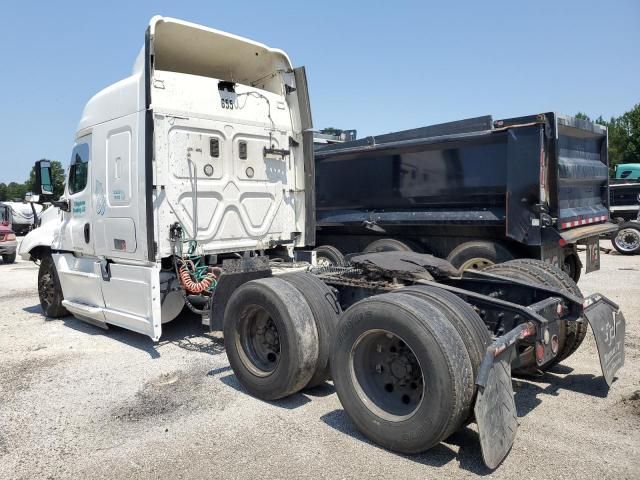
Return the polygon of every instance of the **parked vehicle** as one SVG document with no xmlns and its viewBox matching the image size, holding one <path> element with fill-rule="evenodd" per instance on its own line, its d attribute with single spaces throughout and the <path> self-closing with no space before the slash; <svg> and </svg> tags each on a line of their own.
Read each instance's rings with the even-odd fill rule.
<svg viewBox="0 0 640 480">
<path fill-rule="evenodd" d="M 479 269 L 515 258 L 537 258 L 561 267 L 577 282 L 582 266 L 576 250 L 577 243 L 587 244 L 592 252 L 598 252 L 598 236 L 615 230 L 616 226 L 608 221 L 608 169 L 606 128 L 590 122 L 553 113 L 495 121 L 488 116 L 377 136 L 325 147 L 316 151 L 316 173 L 317 243 L 338 249 L 342 253 L 399 250 L 424 251 L 449 260 L 455 267 Z M 588 256 L 587 272 L 599 269 L 599 256 Z M 334 252 L 322 251 L 321 255 L 329 262 L 341 262 Z"/>
<path fill-rule="evenodd" d="M 411 454 L 430 448 L 472 419 L 476 419 L 484 461 L 494 469 L 509 451 L 518 425 L 510 377 L 512 360 L 519 371 L 543 371 L 575 352 L 591 324 L 608 385 L 624 361 L 624 318 L 617 305 L 597 293 L 584 299 L 574 281 L 553 266 L 534 260 L 513 260 L 484 272 L 461 273 L 444 260 L 412 252 L 381 252 L 352 257 L 350 267 L 313 268 L 314 253 L 306 247 L 315 241 L 313 134 L 304 67 L 294 68 L 284 52 L 246 39 L 176 19 L 153 17 L 131 76 L 100 92 L 87 103 L 76 136 L 64 197 L 42 215 L 42 226 L 25 236 L 20 248 L 22 258 L 39 260 L 38 287 L 42 309 L 48 317 L 71 315 L 99 326 L 116 325 L 160 339 L 163 324 L 176 318 L 184 306 L 201 315 L 210 328 L 223 330 L 227 356 L 235 374 L 248 393 L 270 401 L 322 383 L 332 374 L 338 396 L 350 418 L 365 435 L 386 448 Z M 52 194 L 50 162 L 38 161 L 35 174 L 43 198 Z"/>
<path fill-rule="evenodd" d="M 2 209 L 0 206 L 0 214 L 2 215 L 2 219 L 0 222 L 0 254 L 4 263 L 14 263 L 16 258 L 17 243 L 16 236 L 10 226 L 10 223 L 8 219 L 10 214 L 8 209 Z"/>
<path fill-rule="evenodd" d="M 611 217 L 615 220 L 618 225 L 618 230 L 610 235 L 611 240 L 614 247 L 618 252 L 624 255 L 635 255 L 640 253 L 640 183 L 632 180 L 612 180 L 610 187 L 610 207 Z"/>
<path fill-rule="evenodd" d="M 43 205 L 18 202 L 5 201 L 1 203 L 4 205 L 10 210 L 11 218 L 11 225 L 14 232 L 18 235 L 24 235 L 27 233 L 37 225 L 38 217 L 42 211 Z"/>
<path fill-rule="evenodd" d="M 624 164 L 619 164 L 615 166 L 615 179 L 622 179 L 630 181 L 635 180 L 640 180 L 640 163 L 628 163 Z"/>
</svg>

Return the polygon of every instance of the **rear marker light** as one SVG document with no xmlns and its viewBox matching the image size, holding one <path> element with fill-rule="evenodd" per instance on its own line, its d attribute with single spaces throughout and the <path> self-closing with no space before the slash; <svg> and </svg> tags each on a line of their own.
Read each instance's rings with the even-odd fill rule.
<svg viewBox="0 0 640 480">
<path fill-rule="evenodd" d="M 558 351 L 559 345 L 559 340 L 557 335 L 553 335 L 551 339 L 551 349 L 553 354 L 556 355 Z"/>
</svg>

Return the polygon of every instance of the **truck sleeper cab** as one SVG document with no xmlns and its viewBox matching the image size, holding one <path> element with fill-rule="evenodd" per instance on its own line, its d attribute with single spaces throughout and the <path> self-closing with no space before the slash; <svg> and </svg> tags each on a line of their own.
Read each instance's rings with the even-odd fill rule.
<svg viewBox="0 0 640 480">
<path fill-rule="evenodd" d="M 40 260 L 38 287 L 43 313 L 54 318 L 69 314 L 103 327 L 112 323 L 159 340 L 162 323 L 174 319 L 185 306 L 202 315 L 211 329 L 222 329 L 230 367 L 249 393 L 266 400 L 278 399 L 333 378 L 340 401 L 358 428 L 380 445 L 406 454 L 429 449 L 475 417 L 478 424 L 483 457 L 490 468 L 496 468 L 512 446 L 517 426 L 510 374 L 512 362 L 517 370 L 546 370 L 575 351 L 592 325 L 607 385 L 624 362 L 624 318 L 617 305 L 597 294 L 583 299 L 578 287 L 562 272 L 542 262 L 518 260 L 493 267 L 490 272 L 462 273 L 445 260 L 412 252 L 383 252 L 354 257 L 350 266 L 313 269 L 313 251 L 293 249 L 315 244 L 313 136 L 304 69 L 294 69 L 283 52 L 225 33 L 173 19 L 153 17 L 131 76 L 98 93 L 86 106 L 75 140 L 64 198 L 42 214 L 42 226 L 26 236 L 19 251 L 23 258 Z M 36 163 L 36 178 L 43 196 L 52 194 L 48 161 Z M 306 256 L 309 262 L 291 261 Z"/>
<path fill-rule="evenodd" d="M 311 151 L 304 142 L 312 142 L 311 125 L 304 68 L 294 69 L 285 53 L 247 39 L 170 18 L 153 17 L 147 30 L 145 44 L 137 58 L 130 76 L 102 90 L 87 103 L 80 120 L 71 159 L 61 217 L 51 240 L 44 231 L 41 239 L 25 242 L 23 256 L 37 255 L 49 247 L 64 294 L 64 308 L 78 317 L 100 324 L 112 323 L 159 339 L 162 323 L 173 319 L 182 309 L 185 298 L 179 294 L 178 272 L 170 260 L 175 251 L 188 243 L 190 252 L 213 266 L 219 257 L 240 252 L 299 247 L 313 242 L 314 229 L 306 229 L 308 212 L 305 185 L 305 162 L 311 162 Z M 181 235 L 177 246 L 169 239 L 171 226 L 179 224 Z"/>
</svg>

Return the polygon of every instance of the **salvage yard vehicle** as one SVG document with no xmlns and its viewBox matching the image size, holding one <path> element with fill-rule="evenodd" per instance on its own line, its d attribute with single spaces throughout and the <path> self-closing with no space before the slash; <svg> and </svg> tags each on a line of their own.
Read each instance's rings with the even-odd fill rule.
<svg viewBox="0 0 640 480">
<path fill-rule="evenodd" d="M 618 230 L 612 233 L 610 237 L 614 247 L 620 254 L 627 255 L 635 255 L 640 253 L 640 184 L 637 180 L 623 180 L 617 179 L 612 181 L 610 188 L 610 205 L 611 217 L 615 219 L 618 225 Z M 617 165 L 616 173 L 619 172 L 621 165 Z"/>
<path fill-rule="evenodd" d="M 582 267 L 575 245 L 584 243 L 594 252 L 598 252 L 598 237 L 617 230 L 609 221 L 607 127 L 554 112 L 493 121 L 491 115 L 381 135 L 322 147 L 316 151 L 317 215 L 317 244 L 323 246 L 318 254 L 329 263 L 341 264 L 341 253 L 410 250 L 430 253 L 449 260 L 455 267 L 477 269 L 515 258 L 538 258 L 563 268 L 577 283 Z M 586 273 L 599 269 L 599 256 L 588 256 Z"/>
<path fill-rule="evenodd" d="M 87 103 L 76 135 L 64 197 L 43 213 L 41 227 L 28 234 L 21 244 L 20 256 L 39 262 L 38 289 L 43 312 L 51 318 L 70 314 L 105 328 L 112 323 L 159 340 L 163 324 L 176 318 L 184 306 L 200 314 L 211 330 L 223 330 L 226 351 L 233 371 L 246 390 L 260 399 L 279 399 L 332 378 L 338 395 L 349 417 L 365 435 L 386 448 L 409 454 L 428 449 L 474 418 L 478 425 L 483 458 L 489 467 L 496 468 L 512 447 L 517 425 L 510 365 L 522 372 L 543 371 L 572 354 L 583 341 L 590 323 L 596 339 L 603 373 L 609 385 L 624 361 L 624 318 L 617 305 L 597 293 L 584 299 L 575 283 L 561 271 L 538 260 L 514 260 L 480 272 L 462 272 L 443 259 L 413 252 L 381 252 L 353 256 L 350 265 L 321 267 L 315 265 L 314 168 L 312 122 L 304 67 L 294 68 L 285 53 L 247 39 L 176 19 L 153 17 L 131 76 L 100 92 Z M 36 162 L 36 177 L 43 200 L 52 194 L 49 162 Z"/>
<path fill-rule="evenodd" d="M 16 236 L 14 232 L 10 227 L 8 221 L 4 220 L 0 223 L 0 254 L 4 263 L 14 263 L 16 258 L 17 242 Z"/>
<path fill-rule="evenodd" d="M 14 232 L 18 235 L 24 235 L 27 233 L 37 225 L 39 215 L 41 214 L 43 208 L 42 205 L 22 202 L 12 202 L 7 201 L 1 203 L 11 211 L 11 226 Z"/>
</svg>

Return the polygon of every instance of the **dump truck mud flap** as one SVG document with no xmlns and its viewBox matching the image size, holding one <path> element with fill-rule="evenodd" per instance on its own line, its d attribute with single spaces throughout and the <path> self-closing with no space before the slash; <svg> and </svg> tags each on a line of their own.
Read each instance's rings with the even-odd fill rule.
<svg viewBox="0 0 640 480">
<path fill-rule="evenodd" d="M 593 294 L 584 300 L 584 314 L 594 334 L 603 375 L 608 385 L 612 384 L 616 373 L 624 364 L 624 353 L 625 319 L 618 306 L 605 297 L 599 294 Z"/>
<path fill-rule="evenodd" d="M 489 347 L 481 365 L 476 382 L 478 389 L 474 412 L 478 429 L 483 460 L 487 467 L 494 469 L 499 465 L 509 452 L 514 442 L 518 426 L 517 414 L 511 377 L 511 365 L 516 353 L 516 341 L 536 333 L 533 324 L 526 323 L 517 327 L 505 335 L 499 338 Z"/>
<path fill-rule="evenodd" d="M 477 380 L 478 392 L 474 409 L 484 463 L 491 469 L 495 469 L 503 460 L 509 452 L 515 439 L 518 425 L 517 415 L 511 378 L 511 364 L 515 357 L 517 341 L 536 334 L 536 326 L 532 323 L 520 325 L 503 336 L 496 339 L 488 349 L 479 370 Z M 585 299 L 583 314 L 590 325 L 595 337 L 603 375 L 608 385 L 612 385 L 616 372 L 624 365 L 624 351 L 625 319 L 617 304 L 599 294 L 593 294 Z"/>
<path fill-rule="evenodd" d="M 486 385 L 479 388 L 474 410 L 479 433 L 482 455 L 484 462 L 489 468 L 494 469 L 499 465 L 509 452 L 514 442 L 517 431 L 518 423 L 511 378 L 511 363 L 510 356 L 510 352 L 505 352 L 496 358 L 488 374 Z"/>
</svg>

